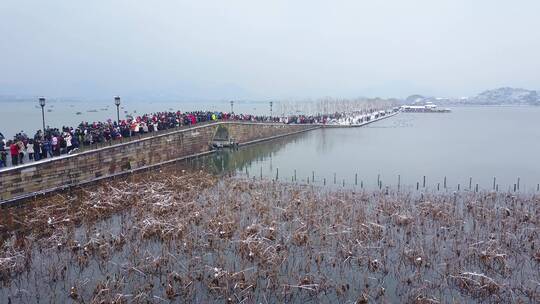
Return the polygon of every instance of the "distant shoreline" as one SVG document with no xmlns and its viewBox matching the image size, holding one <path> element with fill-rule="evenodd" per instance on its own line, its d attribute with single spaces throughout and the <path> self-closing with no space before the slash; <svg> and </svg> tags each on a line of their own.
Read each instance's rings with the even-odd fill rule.
<svg viewBox="0 0 540 304">
<path fill-rule="evenodd" d="M 441 104 L 437 104 L 438 106 L 453 107 L 506 107 L 504 108 L 513 107 L 539 107 L 540 105 L 522 104 L 524 105 L 518 104 L 449 104 L 443 103 Z"/>
</svg>

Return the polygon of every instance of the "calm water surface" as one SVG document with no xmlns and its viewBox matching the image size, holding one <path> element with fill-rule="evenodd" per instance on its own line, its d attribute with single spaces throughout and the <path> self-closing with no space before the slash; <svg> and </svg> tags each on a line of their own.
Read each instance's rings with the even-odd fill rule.
<svg viewBox="0 0 540 304">
<path fill-rule="evenodd" d="M 535 190 L 540 180 L 540 107 L 457 107 L 449 114 L 402 113 L 394 117 L 360 128 L 336 129 L 322 129 L 283 139 L 243 148 L 235 152 L 223 152 L 211 157 L 211 163 L 218 169 L 232 169 L 255 176 L 274 177 L 279 170 L 279 179 L 292 181 L 296 169 L 297 182 L 312 182 L 313 171 L 316 184 L 322 184 L 325 177 L 327 185 L 334 185 L 334 173 L 338 185 L 355 186 L 355 175 L 358 175 L 357 187 L 375 188 L 379 175 L 383 186 L 397 187 L 399 174 L 401 186 L 415 188 L 418 181 L 422 187 L 424 175 L 428 187 L 436 190 L 438 182 L 443 190 L 446 176 L 448 190 L 456 190 L 459 183 L 461 189 L 468 189 L 471 176 L 473 189 L 478 182 L 480 189 L 492 189 L 494 176 L 500 190 L 508 190 L 520 178 L 520 190 Z"/>
<path fill-rule="evenodd" d="M 322 184 L 325 178 L 328 185 L 333 185 L 335 173 L 337 185 L 355 186 L 357 174 L 357 187 L 375 188 L 379 177 L 384 186 L 397 186 L 399 177 L 401 186 L 415 187 L 418 181 L 422 187 L 424 175 L 428 187 L 436 188 L 439 182 L 442 189 L 446 176 L 448 189 L 456 189 L 459 183 L 462 189 L 468 189 L 471 176 L 473 188 L 478 183 L 482 189 L 492 189 L 494 176 L 500 190 L 508 190 L 520 179 L 520 190 L 536 190 L 540 177 L 540 107 L 457 107 L 449 114 L 402 113 L 394 117 L 360 128 L 336 129 L 322 129 L 282 139 L 243 148 L 233 153 L 224 151 L 206 160 L 217 170 L 235 170 L 255 176 L 275 177 L 278 169 L 280 180 L 291 180 L 296 172 L 297 182 L 312 182 L 313 171 L 316 184 Z M 116 106 L 103 103 L 82 103 L 52 102 L 46 107 L 53 112 L 45 112 L 47 123 L 55 126 L 74 125 L 81 121 L 104 120 L 116 116 Z M 41 110 L 33 103 L 2 103 L 3 118 L 0 122 L 0 132 L 9 137 L 22 129 L 30 136 L 41 126 Z M 210 104 L 192 103 L 125 103 L 121 115 L 153 112 L 157 110 L 179 109 L 187 111 L 205 108 L 228 111 L 231 106 L 225 102 Z M 237 112 L 268 114 L 267 103 L 245 103 L 239 102 L 234 105 Z M 79 111 L 82 115 L 73 115 Z"/>
</svg>

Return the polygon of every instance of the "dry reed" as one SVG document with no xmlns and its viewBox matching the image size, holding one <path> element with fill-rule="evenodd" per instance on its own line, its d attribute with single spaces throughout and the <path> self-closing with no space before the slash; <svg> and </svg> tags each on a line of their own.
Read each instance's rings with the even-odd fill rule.
<svg viewBox="0 0 540 304">
<path fill-rule="evenodd" d="M 94 186 L 44 197 L 21 209 L 6 209 L 0 229 L 4 238 L 0 251 L 0 302 L 64 302 L 69 300 L 82 303 L 203 302 L 217 301 L 229 303 L 315 302 L 408 302 L 412 303 L 483 302 L 540 303 L 539 198 L 534 196 L 485 193 L 434 194 L 420 197 L 410 193 L 355 192 L 351 190 L 325 190 L 317 187 L 226 177 L 219 178 L 200 172 L 180 172 L 165 170 L 160 173 L 145 173 L 120 181 L 110 181 Z"/>
</svg>

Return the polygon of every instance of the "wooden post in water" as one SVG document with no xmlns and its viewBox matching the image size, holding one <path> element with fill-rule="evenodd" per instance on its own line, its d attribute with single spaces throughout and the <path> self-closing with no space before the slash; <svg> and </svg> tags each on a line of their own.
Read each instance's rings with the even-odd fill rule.
<svg viewBox="0 0 540 304">
<path fill-rule="evenodd" d="M 378 174 L 377 179 L 377 185 L 381 184 L 380 183 L 380 174 Z"/>
<path fill-rule="evenodd" d="M 326 185 L 326 178 L 323 178 L 323 185 Z"/>
<path fill-rule="evenodd" d="M 458 182 L 457 190 L 460 191 L 460 184 Z"/>
<path fill-rule="evenodd" d="M 469 184 L 469 190 L 472 190 L 472 177 L 470 177 Z"/>
<path fill-rule="evenodd" d="M 517 189 L 519 192 L 520 188 L 520 177 L 518 177 L 517 182 Z"/>
<path fill-rule="evenodd" d="M 261 165 L 260 174 L 260 178 L 262 181 L 263 177 L 263 168 Z"/>
<path fill-rule="evenodd" d="M 516 186 L 518 185 L 514 184 L 514 192 L 516 192 L 516 188 L 518 188 Z"/>
<path fill-rule="evenodd" d="M 355 173 L 355 186 L 357 186 L 358 182 L 358 175 L 359 174 Z"/>
<path fill-rule="evenodd" d="M 537 184 L 537 192 L 540 191 L 540 184 Z"/>
<path fill-rule="evenodd" d="M 497 183 L 496 188 L 497 193 L 499 190 L 499 185 Z"/>
<path fill-rule="evenodd" d="M 276 168 L 276 176 L 275 180 L 278 181 L 279 177 L 279 168 Z"/>
<path fill-rule="evenodd" d="M 496 177 L 494 177 L 493 180 L 493 190 L 495 190 L 496 186 Z"/>
<path fill-rule="evenodd" d="M 336 184 L 336 173 L 334 173 L 334 184 Z"/>
<path fill-rule="evenodd" d="M 440 183 L 437 183 L 437 191 L 440 191 Z"/>
<path fill-rule="evenodd" d="M 249 179 L 249 173 L 247 165 L 246 167 L 246 174 Z"/>
<path fill-rule="evenodd" d="M 419 182 L 417 182 L 416 189 L 418 192 L 419 188 Z"/>
<path fill-rule="evenodd" d="M 398 193 L 400 190 L 400 176 L 398 173 Z"/>
<path fill-rule="evenodd" d="M 476 192 L 478 192 L 478 186 L 480 185 L 476 184 L 476 188 L 475 186 Z"/>
<path fill-rule="evenodd" d="M 345 187 L 345 180 L 343 178 L 343 187 Z"/>
<path fill-rule="evenodd" d="M 298 180 L 297 179 L 296 173 L 296 169 L 294 169 L 294 181 Z"/>
<path fill-rule="evenodd" d="M 307 184 L 311 183 L 310 182 L 310 178 L 308 175 L 307 180 Z"/>
<path fill-rule="evenodd" d="M 361 187 L 363 190 L 363 181 L 361 181 Z"/>
<path fill-rule="evenodd" d="M 447 178 L 445 175 L 444 180 L 444 189 L 447 189 Z"/>
<path fill-rule="evenodd" d="M 426 176 L 423 176 L 423 188 L 427 187 L 426 186 Z"/>
<path fill-rule="evenodd" d="M 313 170 L 312 173 L 312 181 L 313 183 L 315 179 L 314 176 L 315 174 Z"/>
</svg>

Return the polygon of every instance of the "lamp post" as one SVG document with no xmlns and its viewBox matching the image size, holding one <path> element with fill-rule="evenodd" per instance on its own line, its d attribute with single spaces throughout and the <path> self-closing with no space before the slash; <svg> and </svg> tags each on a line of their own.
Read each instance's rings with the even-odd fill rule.
<svg viewBox="0 0 540 304">
<path fill-rule="evenodd" d="M 270 117 L 272 117 L 272 112 L 273 112 L 272 108 L 273 106 L 273 102 L 271 101 L 269 102 L 270 106 Z"/>
<path fill-rule="evenodd" d="M 117 108 L 117 124 L 120 124 L 119 113 L 119 108 L 121 101 L 119 96 L 115 96 L 114 98 L 114 102 Z"/>
<path fill-rule="evenodd" d="M 230 103 L 231 109 L 231 115 L 233 112 L 234 100 L 233 102 L 231 99 Z"/>
<path fill-rule="evenodd" d="M 43 132 L 43 136 L 45 136 L 45 122 L 44 113 L 44 109 L 46 102 L 46 101 L 45 97 L 39 97 L 39 105 L 41 106 L 42 112 L 42 122 Z"/>
</svg>

